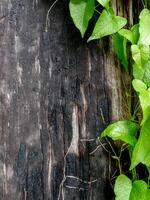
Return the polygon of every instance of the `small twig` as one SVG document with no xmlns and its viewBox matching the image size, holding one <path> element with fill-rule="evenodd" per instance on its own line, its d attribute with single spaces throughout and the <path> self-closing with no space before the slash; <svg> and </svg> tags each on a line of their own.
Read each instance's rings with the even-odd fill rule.
<svg viewBox="0 0 150 200">
<path fill-rule="evenodd" d="M 144 0 L 141 0 L 143 6 L 145 9 L 145 5 Z"/>
<path fill-rule="evenodd" d="M 106 140 L 112 150 L 112 151 L 117 158 L 117 155 L 114 149 L 111 144 L 108 140 L 106 136 Z"/>
<path fill-rule="evenodd" d="M 79 187 L 81 188 L 77 187 L 67 185 L 64 187 L 71 189 L 76 189 L 80 191 L 83 190 L 83 191 L 88 189 L 83 188 Z"/>
<path fill-rule="evenodd" d="M 106 152 L 110 153 L 105 147 L 104 145 L 107 145 L 107 143 L 103 144 L 100 142 L 102 144 L 99 145 L 91 152 L 88 154 L 90 155 L 94 154 L 100 147 L 103 147 Z"/>
<path fill-rule="evenodd" d="M 100 108 L 100 111 L 102 119 L 104 124 L 106 124 L 103 113 L 102 108 Z"/>
<path fill-rule="evenodd" d="M 61 195 L 61 193 L 63 197 L 63 187 L 66 180 L 66 163 L 67 161 L 66 160 L 67 156 L 69 153 L 72 146 L 72 143 L 71 143 L 64 157 L 64 163 L 63 174 L 63 178 L 59 187 L 59 189 L 58 200 L 60 200 Z M 64 200 L 64 196 L 63 199 Z"/>
<path fill-rule="evenodd" d="M 71 176 L 67 175 L 69 176 L 66 176 L 66 178 L 70 178 L 75 179 L 83 183 L 90 185 L 90 184 L 98 181 L 98 179 L 96 179 L 92 181 L 86 181 L 79 178 L 80 177 Z"/>
<path fill-rule="evenodd" d="M 95 11 L 99 14 L 102 14 L 96 9 L 95 7 Z"/>
<path fill-rule="evenodd" d="M 47 13 L 46 18 L 46 26 L 45 30 L 47 33 L 48 29 L 48 18 L 51 11 L 55 5 L 59 0 L 55 0 L 51 6 L 50 7 Z"/>
<path fill-rule="evenodd" d="M 85 138 L 79 140 L 82 142 L 89 142 L 96 141 L 96 139 L 92 138 L 94 139 L 83 139 Z"/>
<path fill-rule="evenodd" d="M 118 170 L 119 169 L 116 169 L 111 178 L 111 180 L 115 178 L 113 177 L 117 177 L 115 176 Z"/>
</svg>

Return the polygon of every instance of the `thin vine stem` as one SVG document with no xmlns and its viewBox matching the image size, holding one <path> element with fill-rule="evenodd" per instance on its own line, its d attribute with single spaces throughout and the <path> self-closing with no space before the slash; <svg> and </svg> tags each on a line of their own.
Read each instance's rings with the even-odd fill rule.
<svg viewBox="0 0 150 200">
<path fill-rule="evenodd" d="M 51 11 L 55 5 L 59 0 L 55 0 L 51 6 L 50 7 L 47 13 L 46 18 L 46 25 L 45 30 L 47 33 L 48 29 L 48 18 Z"/>
<path fill-rule="evenodd" d="M 136 115 L 140 109 L 141 107 L 139 99 L 135 107 L 134 112 L 132 116 L 133 121 L 134 120 L 136 116 Z"/>
<path fill-rule="evenodd" d="M 95 7 L 95 11 L 99 14 L 101 14 L 101 12 L 99 12 Z"/>
<path fill-rule="evenodd" d="M 143 7 L 145 7 L 144 0 L 141 0 Z"/>
<path fill-rule="evenodd" d="M 147 8 L 147 0 L 141 0 L 142 4 L 144 8 Z"/>
</svg>

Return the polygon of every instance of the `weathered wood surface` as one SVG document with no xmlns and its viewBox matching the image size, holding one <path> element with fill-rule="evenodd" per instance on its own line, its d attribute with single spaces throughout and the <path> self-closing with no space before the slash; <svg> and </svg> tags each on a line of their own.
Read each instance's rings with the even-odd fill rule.
<svg viewBox="0 0 150 200">
<path fill-rule="evenodd" d="M 114 55 L 110 53 L 108 41 L 98 43 L 94 42 L 88 45 L 82 41 L 79 34 L 72 24 L 68 23 L 67 8 L 64 2 L 60 0 L 50 13 L 49 20 L 48 32 L 45 32 L 45 22 L 47 10 L 53 1 L 35 0 L 0 0 L 0 200 L 54 200 L 58 199 L 71 200 L 111 200 L 111 195 L 109 183 L 111 165 L 108 153 L 100 146 L 96 152 L 90 154 L 98 145 L 95 140 L 89 141 L 85 141 L 91 139 L 95 139 L 108 123 L 108 122 L 122 117 L 122 105 L 123 103 L 121 91 L 120 66 L 116 65 Z"/>
</svg>

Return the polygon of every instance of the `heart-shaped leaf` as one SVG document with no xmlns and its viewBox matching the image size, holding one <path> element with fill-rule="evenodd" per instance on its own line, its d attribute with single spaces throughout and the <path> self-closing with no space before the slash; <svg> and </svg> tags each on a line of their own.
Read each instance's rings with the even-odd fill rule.
<svg viewBox="0 0 150 200">
<path fill-rule="evenodd" d="M 132 45 L 131 48 L 133 60 L 135 61 L 136 65 L 140 66 L 138 67 L 143 67 L 143 69 L 148 62 L 150 54 L 150 50 L 149 46 L 145 45 Z"/>
<path fill-rule="evenodd" d="M 108 8 L 109 8 L 109 4 L 110 0 L 97 0 L 103 7 Z"/>
<path fill-rule="evenodd" d="M 138 79 L 134 79 L 132 82 L 132 84 L 134 88 L 137 92 L 141 93 L 146 90 L 147 90 L 147 88 L 146 84 L 142 82 L 142 81 Z"/>
<path fill-rule="evenodd" d="M 133 79 L 133 86 L 134 88 L 139 94 L 140 103 L 143 111 L 143 119 L 141 124 L 144 124 L 145 120 L 146 122 L 147 120 L 150 116 L 150 92 L 149 88 L 147 91 L 147 86 L 140 80 L 135 79 L 134 81 Z"/>
<path fill-rule="evenodd" d="M 148 189 L 148 187 L 147 183 L 141 180 L 137 180 L 132 183 L 132 182 L 127 176 L 123 175 L 119 175 L 116 180 L 114 190 L 116 196 L 115 200 L 149 200 L 150 198 L 150 189 Z"/>
<path fill-rule="evenodd" d="M 140 24 L 139 22 L 140 27 L 139 28 L 140 36 L 139 43 L 145 45 L 150 45 L 150 11 L 147 9 L 143 9 L 143 10 L 140 14 L 139 19 L 140 17 Z"/>
<path fill-rule="evenodd" d="M 124 18 L 119 16 L 116 16 L 111 12 L 107 10 L 104 10 L 100 16 L 97 22 L 96 23 L 95 27 L 91 36 L 88 40 L 89 41 L 96 39 L 99 39 L 105 36 L 110 35 L 119 31 L 127 22 L 128 21 Z"/>
<path fill-rule="evenodd" d="M 131 29 L 131 30 L 126 29 L 122 29 L 118 31 L 118 33 L 129 41 L 133 44 L 136 44 L 138 42 L 139 38 L 139 24 L 135 24 Z"/>
<path fill-rule="evenodd" d="M 143 67 L 139 66 L 136 64 L 133 65 L 133 75 L 135 79 L 138 79 L 143 81 L 147 86 L 148 87 L 150 87 L 150 59 L 147 64 Z"/>
<path fill-rule="evenodd" d="M 96 1 L 93 0 L 70 0 L 70 4 L 69 5 L 70 9 L 70 13 L 75 25 L 79 29 L 82 36 L 83 37 L 88 26 L 88 23 L 92 16 L 93 16 L 95 4 L 94 2 Z"/>
<path fill-rule="evenodd" d="M 129 200 L 130 194 L 132 187 L 132 182 L 128 177 L 124 175 L 121 175 L 117 177 L 115 184 L 114 191 L 116 196 L 115 200 Z"/>
<path fill-rule="evenodd" d="M 125 29 L 121 29 L 118 33 L 122 36 L 124 37 L 128 40 L 133 44 L 134 44 L 134 36 L 131 30 Z"/>
<path fill-rule="evenodd" d="M 127 121 L 119 121 L 114 123 L 110 125 L 102 132 L 101 137 L 103 137 L 107 136 L 113 139 L 114 140 L 121 140 L 127 143 L 128 143 L 133 146 L 135 145 L 137 141 L 136 138 L 136 134 L 138 130 L 138 128 L 137 124 L 131 121 L 125 120 Z"/>
</svg>

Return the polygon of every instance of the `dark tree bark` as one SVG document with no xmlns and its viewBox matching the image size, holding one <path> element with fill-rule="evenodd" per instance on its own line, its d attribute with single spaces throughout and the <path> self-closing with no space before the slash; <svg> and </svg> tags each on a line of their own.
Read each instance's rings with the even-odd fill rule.
<svg viewBox="0 0 150 200">
<path fill-rule="evenodd" d="M 123 112 L 124 106 L 122 91 L 121 69 L 112 52 L 111 43 L 108 39 L 88 44 L 81 39 L 79 34 L 68 17 L 68 8 L 65 2 L 60 0 L 51 11 L 49 15 L 48 28 L 48 32 L 45 32 L 46 20 L 46 16 L 49 6 L 54 2 L 43 0 L 0 0 L 0 200 L 55 200 L 59 199 L 70 200 L 108 200 L 112 199 L 110 186 L 111 170 L 111 163 L 110 156 L 96 140 L 98 135 L 110 121 L 123 118 L 126 112 Z M 127 15 L 132 24 L 132 1 L 118 1 L 114 5 L 117 9 L 119 13 Z M 138 5 L 133 13 L 137 13 Z"/>
</svg>

